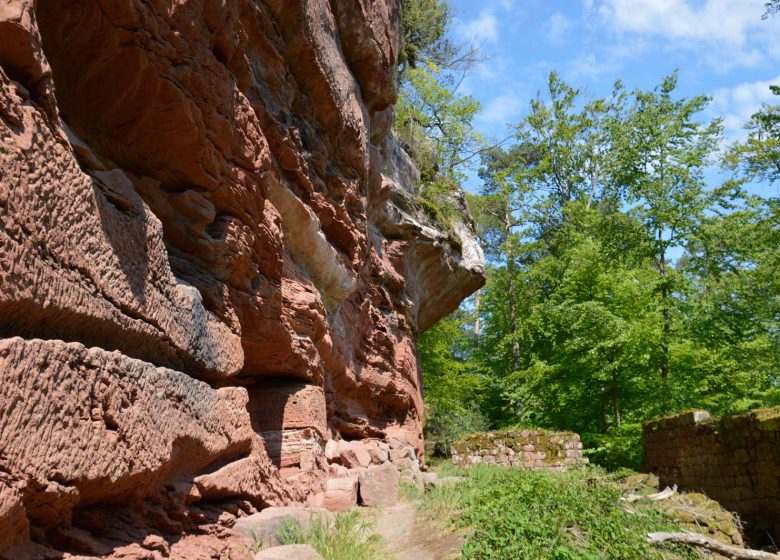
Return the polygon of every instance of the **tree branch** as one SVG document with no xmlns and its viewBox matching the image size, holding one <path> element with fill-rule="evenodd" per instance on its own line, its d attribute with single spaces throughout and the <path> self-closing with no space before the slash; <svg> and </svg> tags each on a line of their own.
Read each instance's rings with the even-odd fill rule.
<svg viewBox="0 0 780 560">
<path fill-rule="evenodd" d="M 734 560 L 776 560 L 780 559 L 780 555 L 749 549 L 745 549 L 730 545 L 725 544 L 699 534 L 689 533 L 656 532 L 648 534 L 648 542 L 652 544 L 660 544 L 666 542 L 682 544 L 694 545 L 719 554 L 727 558 Z"/>
</svg>

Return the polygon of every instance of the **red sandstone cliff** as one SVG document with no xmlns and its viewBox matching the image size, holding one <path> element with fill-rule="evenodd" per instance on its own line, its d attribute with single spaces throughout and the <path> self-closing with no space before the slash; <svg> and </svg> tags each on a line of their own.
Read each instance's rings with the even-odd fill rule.
<svg viewBox="0 0 780 560">
<path fill-rule="evenodd" d="M 325 449 L 328 440 L 373 438 L 387 457 L 386 442 L 421 449 L 421 395 L 415 337 L 482 284 L 482 257 L 466 226 L 455 224 L 456 237 L 424 220 L 409 193 L 416 172 L 389 132 L 395 98 L 400 2 L 392 0 L 6 0 L 0 3 L 0 550 L 43 557 L 57 550 L 99 556 L 155 558 L 192 532 L 216 532 L 219 518 L 276 504 L 317 501 L 329 472 Z M 216 542 L 183 557 L 220 557 Z"/>
</svg>

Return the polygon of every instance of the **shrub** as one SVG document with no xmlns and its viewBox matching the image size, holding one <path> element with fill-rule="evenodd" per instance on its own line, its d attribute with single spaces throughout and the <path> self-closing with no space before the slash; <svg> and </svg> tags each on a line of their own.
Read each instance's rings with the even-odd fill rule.
<svg viewBox="0 0 780 560">
<path fill-rule="evenodd" d="M 610 471 L 615 471 L 622 468 L 627 468 L 637 471 L 641 470 L 643 443 L 643 433 L 641 424 L 635 424 L 629 423 L 613 429 L 606 434 L 587 433 L 582 435 L 584 454 L 589 458 L 591 462 L 601 466 Z"/>
<path fill-rule="evenodd" d="M 661 511 L 636 509 L 628 512 L 611 476 L 599 468 L 574 469 L 564 473 L 510 469 L 489 465 L 479 465 L 463 471 L 468 479 L 456 486 L 433 490 L 423 503 L 422 508 L 436 507 L 436 515 L 456 516 L 458 524 L 471 529 L 461 558 L 480 560 L 490 559 L 609 560 L 632 560 L 701 558 L 695 551 L 679 547 L 658 549 L 646 542 L 648 532 L 677 529 L 676 524 Z"/>
</svg>

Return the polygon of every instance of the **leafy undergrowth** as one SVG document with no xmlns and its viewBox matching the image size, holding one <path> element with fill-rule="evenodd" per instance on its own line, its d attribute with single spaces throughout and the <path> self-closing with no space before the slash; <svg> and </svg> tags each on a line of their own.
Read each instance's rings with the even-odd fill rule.
<svg viewBox="0 0 780 560">
<path fill-rule="evenodd" d="M 367 513 L 358 509 L 354 509 L 348 512 L 338 514 L 333 521 L 313 519 L 308 529 L 304 530 L 296 523 L 287 523 L 283 524 L 279 533 L 279 539 L 282 544 L 309 544 L 326 560 L 391 560 L 386 552 L 383 539 L 373 532 L 376 522 L 375 516 L 371 512 Z"/>
<path fill-rule="evenodd" d="M 704 558 L 697 550 L 682 546 L 658 547 L 647 543 L 647 534 L 656 531 L 679 531 L 683 526 L 667 506 L 648 500 L 646 495 L 628 501 L 625 496 L 637 491 L 637 484 L 626 484 L 629 475 L 610 474 L 600 468 L 594 467 L 571 470 L 564 473 L 507 469 L 490 465 L 478 466 L 457 472 L 466 479 L 459 485 L 436 489 L 424 496 L 421 507 L 422 514 L 432 520 L 445 520 L 469 531 L 462 557 L 466 559 L 541 559 L 560 560 L 613 559 L 617 560 L 682 559 Z M 652 489 L 645 484 L 645 495 Z"/>
</svg>

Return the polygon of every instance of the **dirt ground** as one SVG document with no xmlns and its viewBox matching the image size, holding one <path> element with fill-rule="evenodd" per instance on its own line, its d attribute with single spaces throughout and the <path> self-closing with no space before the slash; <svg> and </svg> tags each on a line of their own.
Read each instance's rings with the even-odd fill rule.
<svg viewBox="0 0 780 560">
<path fill-rule="evenodd" d="M 399 560 L 450 560 L 459 558 L 465 539 L 461 533 L 453 532 L 444 532 L 418 517 L 416 509 L 416 502 L 402 502 L 395 506 L 386 508 L 382 511 L 377 523 L 376 531 L 385 539 L 387 550 Z"/>
</svg>

